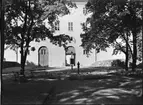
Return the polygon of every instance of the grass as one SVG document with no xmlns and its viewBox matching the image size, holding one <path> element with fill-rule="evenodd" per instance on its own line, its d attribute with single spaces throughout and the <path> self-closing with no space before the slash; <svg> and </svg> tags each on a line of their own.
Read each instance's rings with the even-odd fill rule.
<svg viewBox="0 0 143 105">
<path fill-rule="evenodd" d="M 15 72 L 20 72 L 21 67 L 11 67 L 7 68 L 4 68 L 2 71 L 3 75 L 4 74 Z M 45 68 L 39 67 L 34 67 L 26 66 L 25 69 L 26 72 L 31 70 L 35 71 L 36 70 L 46 70 L 55 69 L 57 67 L 49 67 Z"/>
<path fill-rule="evenodd" d="M 71 81 L 71 80 L 64 79 L 66 80 L 51 79 L 47 78 L 45 74 L 42 78 L 42 73 L 40 78 L 40 76 L 36 76 L 35 78 L 29 78 L 29 82 L 19 84 L 18 82 L 13 82 L 9 76 L 3 80 L 3 93 L 2 98 L 3 104 L 14 104 L 12 105 L 19 104 L 30 104 L 30 105 L 38 103 L 43 103 L 44 99 L 48 96 L 49 91 L 53 88 L 54 88 L 53 94 L 53 99 L 51 99 L 51 104 L 55 105 L 57 103 L 62 105 L 67 104 L 88 104 L 92 103 L 103 104 L 101 103 L 108 104 L 113 104 L 117 103 L 122 104 L 139 104 L 143 103 L 141 98 L 138 94 L 140 93 L 140 89 L 142 88 L 142 79 L 140 78 L 133 78 L 125 76 L 118 76 L 113 74 L 109 76 L 111 77 L 109 78 L 102 78 L 96 79 L 97 77 L 93 79 L 86 79 L 80 80 L 76 79 Z M 102 69 L 96 68 L 81 68 L 82 73 L 84 73 L 94 71 L 102 71 Z M 73 71 L 69 70 L 70 71 L 61 71 L 57 72 L 61 75 L 64 75 L 64 73 L 71 73 L 74 75 L 78 75 L 74 73 L 78 73 L 77 72 L 75 68 Z M 86 73 L 87 77 L 91 77 L 91 75 Z M 45 100 L 45 103 L 49 103 L 49 100 Z M 104 70 L 106 70 L 105 67 Z"/>
<path fill-rule="evenodd" d="M 68 80 L 37 80 L 32 80 L 27 83 L 20 84 L 16 83 L 8 83 L 4 82 L 3 89 L 4 87 L 3 96 L 3 102 L 6 104 L 12 104 L 10 103 L 17 104 L 23 103 L 33 104 L 43 102 L 43 101 L 46 97 L 46 95 L 44 96 L 52 87 L 55 87 L 55 96 L 52 102 L 53 104 L 56 103 L 63 105 L 68 103 L 72 104 L 76 104 L 78 103 L 82 104 L 89 103 L 113 103 L 111 104 L 117 103 L 121 103 L 121 104 L 125 103 L 129 104 L 136 103 L 140 104 L 142 102 L 138 96 L 136 95 L 141 87 L 141 80 L 139 79 L 121 77 L 119 78 L 113 77 L 108 79 L 88 80 L 81 81 L 77 80 L 72 81 Z"/>
<path fill-rule="evenodd" d="M 20 72 L 20 69 L 22 68 L 18 67 L 9 67 L 11 68 L 6 68 L 2 70 L 2 73 L 5 74 L 15 72 Z M 33 69 L 32 67 L 25 67 L 26 72 L 27 71 Z"/>
</svg>

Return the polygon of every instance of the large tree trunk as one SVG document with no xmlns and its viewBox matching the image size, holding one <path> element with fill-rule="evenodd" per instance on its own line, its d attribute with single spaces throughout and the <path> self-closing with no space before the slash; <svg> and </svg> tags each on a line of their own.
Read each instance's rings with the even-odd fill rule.
<svg viewBox="0 0 143 105">
<path fill-rule="evenodd" d="M 129 54 L 132 54 L 130 55 L 133 59 L 133 52 L 128 40 L 129 40 L 129 38 L 130 32 L 126 32 L 126 33 L 122 35 L 123 39 L 125 40 L 126 46 L 126 51 L 124 53 L 126 58 L 125 59 L 125 68 L 127 72 L 128 70 L 128 68 L 129 64 L 128 66 L 129 60 Z"/>
<path fill-rule="evenodd" d="M 1 42 L 0 47 L 0 56 L 1 54 L 0 60 L 0 64 L 1 72 L 0 75 L 3 75 L 1 74 L 3 71 L 2 72 L 3 68 L 4 52 L 4 47 L 5 43 L 4 30 L 5 25 L 4 14 L 5 10 L 4 12 L 4 0 L 2 0 L 0 6 L 1 4 L 1 12 L 0 16 L 1 14 L 0 19 L 0 26 L 1 24 L 0 31 L 0 44 Z M 3 80 L 1 77 L 1 88 L 2 92 L 0 93 L 3 93 L 3 84 L 2 86 L 3 82 Z M 3 25 L 3 26 L 2 27 L 2 25 Z"/>
<path fill-rule="evenodd" d="M 126 71 L 128 71 L 128 54 L 126 54 L 125 66 Z"/>
<path fill-rule="evenodd" d="M 4 47 L 5 43 L 4 32 L 5 23 L 4 18 L 4 1 L 2 0 L 1 3 L 2 3 L 1 6 L 2 6 L 1 8 L 1 12 L 0 16 L 1 14 L 0 19 L 0 24 L 1 22 L 0 26 L 1 25 L 0 29 L 1 27 L 0 32 L 1 32 L 0 35 L 1 41 L 0 39 L 1 44 L 0 48 L 1 46 L 0 50 L 1 48 L 0 52 L 1 56 L 0 62 L 1 60 L 1 68 L 3 68 L 4 52 Z M 2 25 L 3 25 L 3 26 L 2 27 Z"/>
<path fill-rule="evenodd" d="M 23 45 L 21 45 L 21 52 L 20 50 L 21 56 L 21 69 L 20 74 L 23 75 L 24 75 L 24 68 L 25 70 L 24 65 L 24 61 L 23 63 L 24 59 L 24 54 Z"/>
<path fill-rule="evenodd" d="M 142 37 L 142 51 L 141 49 L 142 53 L 142 64 L 143 66 L 143 23 L 141 27 Z M 142 7 L 142 22 L 143 20 L 143 1 L 141 1 Z M 143 84 L 143 79 L 142 81 L 142 86 Z M 143 67 L 142 66 L 142 71 L 143 71 Z M 143 93 L 142 93 L 142 97 L 143 97 Z M 141 93 L 142 91 L 142 90 L 141 88 Z"/>
<path fill-rule="evenodd" d="M 143 25 L 142 27 L 142 66 L 143 64 Z M 142 70 L 143 72 L 143 67 Z M 143 14 L 143 13 L 142 12 L 142 14 Z M 142 17 L 143 19 L 143 16 Z"/>
<path fill-rule="evenodd" d="M 24 54 L 24 56 L 22 56 L 22 60 L 23 60 L 21 64 L 21 74 L 24 75 L 25 75 L 25 66 L 27 55 Z"/>
<path fill-rule="evenodd" d="M 127 37 L 126 44 L 126 54 L 125 67 L 126 71 L 128 71 L 128 63 L 129 55 L 128 57 L 129 52 L 128 47 L 129 49 L 128 42 L 128 33 L 126 33 L 126 39 Z"/>
<path fill-rule="evenodd" d="M 132 71 L 135 71 L 136 66 L 137 54 L 137 34 L 135 29 L 133 32 L 133 54 L 132 61 L 133 59 L 132 66 Z"/>
<path fill-rule="evenodd" d="M 21 75 L 25 75 L 25 65 L 27 57 L 28 51 L 28 46 L 24 52 L 23 45 L 21 48 L 21 72 L 20 70 Z"/>
<path fill-rule="evenodd" d="M 128 50 L 125 55 L 126 56 L 125 63 L 125 68 L 127 72 L 128 70 Z"/>
</svg>

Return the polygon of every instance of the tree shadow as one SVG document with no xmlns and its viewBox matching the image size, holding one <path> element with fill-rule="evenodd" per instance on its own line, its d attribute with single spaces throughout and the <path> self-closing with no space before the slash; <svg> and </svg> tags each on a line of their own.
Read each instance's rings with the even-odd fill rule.
<svg viewBox="0 0 143 105">
<path fill-rule="evenodd" d="M 131 78 L 127 77 L 115 77 L 113 78 L 105 79 L 93 80 L 89 80 L 81 81 L 84 85 L 76 87 L 76 89 L 66 91 L 57 93 L 55 102 L 59 104 L 89 104 L 93 103 L 100 104 L 104 103 L 107 104 L 117 104 L 115 103 L 122 104 L 142 104 L 143 101 L 142 100 L 138 95 L 140 92 L 142 80 L 140 79 Z"/>
<path fill-rule="evenodd" d="M 35 79 L 28 81 L 32 83 L 23 84 L 19 85 L 20 84 L 14 84 L 16 88 L 15 91 L 16 93 L 13 92 L 12 88 L 10 92 L 17 94 L 17 97 L 19 93 L 23 94 L 23 92 L 19 89 L 27 91 L 27 89 L 31 90 L 33 91 L 28 91 L 25 96 L 28 94 L 29 96 L 34 94 L 37 95 L 42 93 L 43 94 L 51 87 L 54 85 L 54 87 L 56 87 L 54 94 L 54 98 L 51 104 L 57 104 L 57 103 L 62 105 L 65 104 L 95 104 L 93 103 L 100 104 L 117 104 L 115 103 L 124 104 L 141 104 L 142 102 L 142 100 L 138 95 L 142 86 L 142 80 L 138 78 L 133 78 L 125 76 L 116 76 L 112 75 L 108 76 L 111 78 L 98 79 L 82 80 L 63 80 L 53 79 L 45 78 L 47 77 L 43 74 L 40 75 L 44 75 L 43 77 L 39 75 Z M 7 96 L 9 96 L 9 92 L 7 92 Z M 6 85 L 5 87 L 8 86 L 12 86 L 10 85 Z M 18 88 L 20 92 L 17 92 L 17 91 Z M 10 96 L 9 99 L 11 98 Z"/>
</svg>

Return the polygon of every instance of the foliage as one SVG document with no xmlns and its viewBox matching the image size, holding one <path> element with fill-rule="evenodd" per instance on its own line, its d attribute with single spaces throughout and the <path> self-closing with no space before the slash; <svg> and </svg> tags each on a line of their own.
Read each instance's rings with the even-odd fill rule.
<svg viewBox="0 0 143 105">
<path fill-rule="evenodd" d="M 22 40 L 30 42 L 30 41 L 34 41 L 38 42 L 41 40 L 45 40 L 47 36 L 47 38 L 51 39 L 51 42 L 53 42 L 53 44 L 56 44 L 63 39 L 65 43 L 66 37 L 68 41 L 69 40 L 71 39 L 66 35 L 62 34 L 62 35 L 53 37 L 53 34 L 43 23 L 44 20 L 47 19 L 49 20 L 49 25 L 50 23 L 52 27 L 53 20 L 54 21 L 56 20 L 58 15 L 65 15 L 69 13 L 68 9 L 62 2 L 58 2 L 58 0 L 52 0 L 54 1 L 47 0 L 49 1 L 43 0 L 41 0 L 41 2 L 38 0 L 29 0 L 31 1 L 26 0 L 25 1 L 21 1 L 14 3 L 11 5 L 7 7 L 5 15 L 6 19 L 6 35 L 5 35 L 7 40 L 6 41 L 7 44 L 15 44 L 19 46 L 21 46 Z M 26 42 L 24 42 L 24 46 L 26 46 Z M 22 35 L 23 34 L 25 35 Z"/>
<path fill-rule="evenodd" d="M 36 50 L 35 47 L 31 47 L 31 51 L 35 51 Z"/>
<path fill-rule="evenodd" d="M 139 68 L 143 68 L 143 63 L 140 63 L 136 66 Z"/>
<path fill-rule="evenodd" d="M 109 28 L 111 22 L 110 21 L 108 18 L 107 14 L 105 14 L 109 11 L 104 7 L 107 7 L 108 2 L 107 1 L 99 0 L 101 1 L 97 0 L 91 0 L 86 4 L 86 8 L 89 13 L 92 12 L 92 13 L 91 17 L 88 18 L 86 22 L 87 23 L 83 23 L 83 29 L 84 33 L 82 34 L 81 35 L 82 40 L 82 44 L 81 46 L 86 50 L 87 50 L 89 53 L 92 48 L 96 48 L 98 53 L 101 49 L 102 50 L 106 51 L 106 48 L 111 44 L 112 40 L 116 39 L 119 36 L 114 35 L 110 35 L 110 37 L 108 34 L 110 30 L 110 26 Z M 88 26 L 90 27 L 87 27 Z"/>
<path fill-rule="evenodd" d="M 36 67 L 39 66 L 35 64 L 35 63 L 27 61 L 26 64 L 26 66 L 32 67 Z"/>
<path fill-rule="evenodd" d="M 56 45 L 62 46 L 65 47 L 67 43 L 72 41 L 72 38 L 67 35 L 63 34 L 55 36 L 54 35 L 54 31 L 52 30 L 54 26 L 53 23 L 56 19 L 57 21 L 58 16 L 62 16 L 70 13 L 68 7 L 75 7 L 75 4 L 68 0 L 13 0 L 12 4 L 7 5 L 7 6 L 5 9 L 5 31 L 4 29 L 5 35 L 5 43 L 13 46 L 17 46 L 20 48 L 21 58 L 21 67 L 23 71 L 24 69 L 27 55 L 29 52 L 30 47 L 34 47 L 29 45 L 32 41 L 39 42 L 48 38 L 50 39 L 50 42 Z M 47 18 L 48 22 L 48 25 L 49 23 L 50 27 L 46 27 L 44 23 L 44 22 Z"/>
<path fill-rule="evenodd" d="M 94 48 L 99 48 L 97 49 L 105 50 L 106 47 L 110 47 L 108 46 L 115 41 L 117 40 L 115 39 L 121 38 L 125 40 L 124 31 L 128 31 L 130 29 L 134 28 L 134 22 L 130 22 L 133 21 L 135 21 L 130 17 L 133 17 L 131 12 L 135 8 L 137 12 L 136 14 L 139 15 L 136 21 L 137 26 L 141 26 L 141 19 L 139 14 L 141 14 L 141 5 L 138 3 L 131 2 L 129 6 L 128 2 L 125 0 L 123 1 L 125 2 L 117 2 L 119 3 L 114 2 L 111 0 L 106 1 L 102 0 L 88 0 L 90 1 L 86 4 L 86 8 L 88 12 L 88 13 L 92 13 L 91 17 L 88 18 L 85 23 L 82 24 L 84 33 L 82 35 L 81 33 L 82 42 L 83 42 L 81 46 L 88 50 L 88 48 L 85 46 L 89 46 L 89 49 Z M 140 30 L 140 27 L 137 29 Z M 130 12 L 130 14 L 127 13 Z M 128 9 L 127 7 L 128 5 Z"/>
<path fill-rule="evenodd" d="M 120 67 L 125 68 L 125 63 L 123 61 L 119 60 L 113 60 L 113 62 L 111 64 L 112 67 Z"/>
<path fill-rule="evenodd" d="M 106 51 L 106 48 L 112 45 L 115 49 L 113 53 L 114 54 L 119 54 L 117 53 L 122 52 L 127 56 L 129 53 L 131 58 L 132 55 L 132 57 L 134 66 L 135 66 L 137 57 L 137 46 L 136 48 L 137 42 L 137 34 L 139 34 L 141 29 L 142 21 L 142 6 L 141 2 L 130 0 L 131 1 L 125 0 L 121 1 L 123 2 L 112 0 L 89 0 L 87 4 L 86 3 L 87 14 L 91 14 L 89 18 L 87 19 L 85 23 L 82 24 L 83 30 L 84 31 L 81 35 L 82 41 L 81 47 L 82 46 L 89 54 L 92 49 L 96 49 L 98 53 L 101 50 Z M 121 38 L 121 42 L 116 41 Z M 132 40 L 129 40 L 130 37 L 132 37 Z"/>
<path fill-rule="evenodd" d="M 15 67 L 19 67 L 21 65 L 19 63 L 10 61 L 4 61 L 3 64 L 3 68 Z"/>
</svg>

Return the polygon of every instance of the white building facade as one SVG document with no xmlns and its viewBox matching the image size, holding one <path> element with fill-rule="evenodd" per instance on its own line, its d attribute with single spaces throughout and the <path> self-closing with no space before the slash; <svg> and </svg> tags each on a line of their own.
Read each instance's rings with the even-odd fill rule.
<svg viewBox="0 0 143 105">
<path fill-rule="evenodd" d="M 32 42 L 31 45 L 32 46 L 36 48 L 36 50 L 35 51 L 31 51 L 29 55 L 27 57 L 27 61 L 32 62 L 38 65 L 45 66 L 57 66 L 59 67 L 66 66 L 70 65 L 71 61 L 71 57 L 73 59 L 73 63 L 76 67 L 78 61 L 79 63 L 80 61 L 81 66 L 87 66 L 91 65 L 96 61 L 106 60 L 111 59 L 123 59 L 124 57 L 124 55 L 119 55 L 113 56 L 112 53 L 113 49 L 108 47 L 107 52 L 101 51 L 100 53 L 96 54 L 94 49 L 89 57 L 87 57 L 83 48 L 81 47 L 80 46 L 82 42 L 81 41 L 80 35 L 82 32 L 82 28 L 81 23 L 85 22 L 87 17 L 87 16 L 84 15 L 83 12 L 85 5 L 88 0 L 73 0 L 76 2 L 77 8 L 73 8 L 69 10 L 72 12 L 68 15 L 61 17 L 59 17 L 59 22 L 56 28 L 56 30 L 55 35 L 64 34 L 71 36 L 75 39 L 74 40 L 72 43 L 69 43 L 66 52 L 65 49 L 62 47 L 56 46 L 51 43 L 50 42 L 48 38 L 46 41 L 36 42 Z M 18 50 L 18 60 L 15 52 L 9 49 L 8 48 L 5 52 L 5 57 L 6 61 L 16 61 L 20 62 L 20 54 Z M 46 21 L 45 20 L 45 25 L 48 25 Z"/>
</svg>

